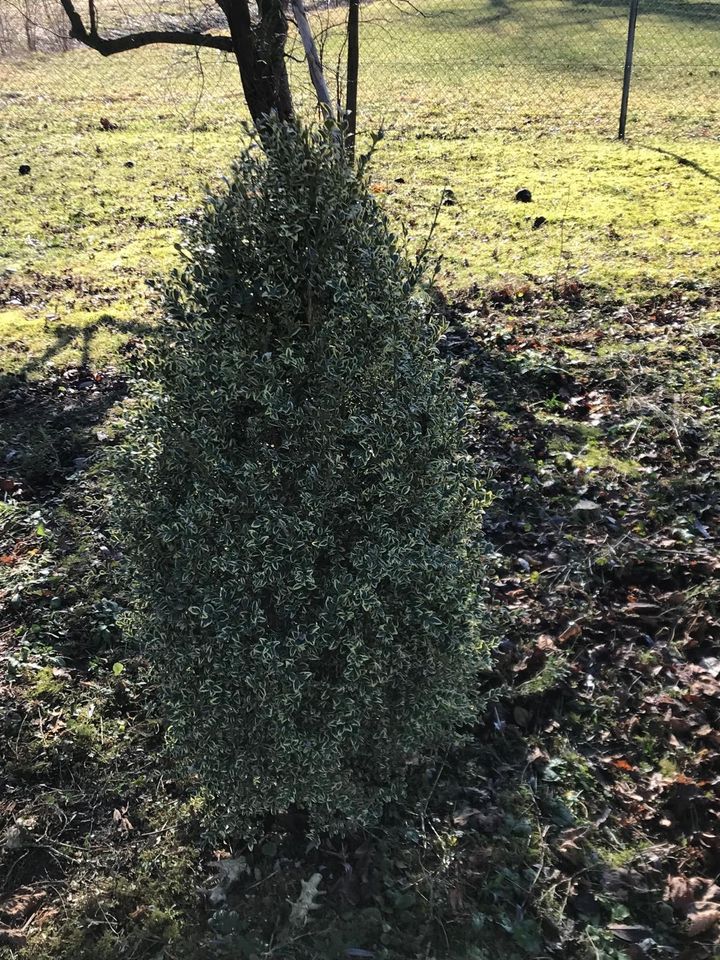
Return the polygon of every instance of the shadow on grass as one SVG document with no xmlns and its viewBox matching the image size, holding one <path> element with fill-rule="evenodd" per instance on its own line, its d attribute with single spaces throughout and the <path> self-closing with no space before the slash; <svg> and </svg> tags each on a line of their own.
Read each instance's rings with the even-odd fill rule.
<svg viewBox="0 0 720 960">
<path fill-rule="evenodd" d="M 690 167 L 705 177 L 714 181 L 720 184 L 720 176 L 688 158 L 669 150 L 662 148 L 642 143 L 637 145 L 644 149 L 652 151 L 668 157 L 675 160 L 679 165 Z"/>
<path fill-rule="evenodd" d="M 91 361 L 93 341 L 104 327 L 114 333 L 128 334 L 128 341 L 119 350 L 119 354 L 131 355 L 138 340 L 153 329 L 149 324 L 120 321 L 109 318 L 84 327 L 70 325 L 58 327 L 53 340 L 40 354 L 31 358 L 17 371 L 0 375 L 0 475 L 11 490 L 21 489 L 32 498 L 44 497 L 58 490 L 66 477 L 82 466 L 105 437 L 101 428 L 111 407 L 126 394 L 127 378 L 124 371 L 113 366 L 100 370 L 93 368 Z M 79 351 L 71 365 L 41 373 L 45 366 L 79 340 Z"/>
<path fill-rule="evenodd" d="M 73 500 L 74 517 L 84 524 L 61 568 L 12 609 L 13 630 L 32 631 L 63 654 L 78 682 L 38 690 L 37 680 L 1 731 L 12 748 L 12 817 L 31 809 L 47 842 L 19 852 L 6 849 L 3 887 L 92 884 L 93 897 L 58 912 L 56 944 L 42 955 L 90 960 L 106 957 L 216 957 L 218 943 L 229 956 L 259 954 L 281 927 L 277 919 L 311 874 L 323 870 L 323 911 L 307 951 L 288 944 L 293 958 L 377 955 L 414 956 L 587 958 L 586 945 L 614 919 L 617 902 L 633 907 L 628 922 L 678 957 L 688 937 L 660 901 L 663 879 L 700 839 L 711 835 L 717 812 L 707 783 L 715 756 L 691 745 L 682 749 L 684 768 L 657 801 L 658 757 L 682 755 L 676 737 L 698 701 L 696 726 L 715 708 L 696 680 L 681 698 L 676 639 L 680 604 L 695 633 L 691 657 L 714 656 L 718 644 L 691 607 L 705 577 L 698 548 L 679 540 L 672 553 L 631 532 L 639 517 L 650 527 L 649 507 L 702 516 L 691 502 L 694 484 L 706 502 L 716 495 L 713 464 L 695 461 L 687 437 L 649 429 L 636 438 L 660 471 L 624 476 L 600 469 L 594 478 L 574 469 L 569 451 L 581 447 L 590 412 L 583 400 L 603 396 L 610 406 L 599 427 L 611 451 L 627 391 L 652 390 L 669 375 L 658 351 L 646 354 L 656 367 L 642 374 L 624 359 L 641 318 L 639 309 L 613 354 L 598 352 L 595 338 L 569 358 L 560 347 L 592 325 L 601 329 L 608 312 L 586 317 L 588 302 L 576 299 L 559 320 L 558 303 L 538 299 L 509 304 L 506 312 L 448 308 L 449 327 L 441 346 L 461 387 L 479 397 L 470 426 L 473 455 L 496 496 L 488 512 L 488 536 L 503 556 L 493 592 L 507 613 L 489 687 L 494 702 L 463 751 L 416 767 L 406 803 L 388 808 L 384 822 L 364 834 L 308 845 L 305 837 L 286 836 L 287 822 L 269 823 L 267 841 L 246 852 L 250 883 L 235 885 L 221 911 L 197 897 L 198 862 L 208 857 L 190 801 L 198 787 L 177 779 L 161 749 L 151 690 L 131 660 L 114 680 L 108 676 L 113 657 L 106 652 L 102 673 L 87 671 L 88 646 L 115 629 L 107 599 L 119 597 L 96 558 L 100 526 L 91 500 Z M 22 422 L 24 395 L 33 401 L 26 412 L 37 430 L 44 409 L 55 417 L 55 429 L 91 429 L 124 383 L 79 369 L 35 384 L 17 383 L 13 398 L 15 423 Z M 677 298 L 679 318 L 648 306 L 648 327 L 665 341 L 688 383 L 705 376 L 697 356 L 677 350 L 684 300 Z M 578 519 L 572 508 L 580 496 L 623 507 L 615 528 L 601 517 Z M 692 597 L 657 598 L 654 593 L 678 570 L 695 581 Z M 599 568 L 593 562 L 610 537 L 631 550 Z M 125 803 L 137 825 L 130 837 L 121 835 L 111 811 Z M 709 877 L 717 874 L 716 850 L 701 846 Z M 83 859 L 40 857 L 57 849 L 83 850 Z M 52 725 L 26 722 L 28 702 L 39 717 L 52 711 Z M 173 925 L 157 922 L 165 913 L 143 911 L 149 902 L 172 911 Z M 157 822 L 163 823 L 164 861 L 158 875 Z M 639 562 L 656 564 L 647 585 L 638 577 Z M 696 941 L 682 955 L 709 958 Z M 110 719 L 93 738 L 92 716 Z M 673 638 L 673 658 L 662 647 L 664 632 Z M 118 893 L 110 878 L 124 879 Z"/>
<path fill-rule="evenodd" d="M 626 558 L 614 567 L 603 567 L 603 577 L 609 582 L 651 583 L 665 589 L 685 589 L 694 583 L 703 583 L 711 566 L 701 531 L 720 511 L 720 490 L 707 483 L 707 453 L 716 444 L 711 421 L 674 424 L 661 409 L 650 427 L 653 411 L 644 413 L 652 439 L 637 438 L 632 457 L 645 456 L 644 469 L 622 464 L 626 452 L 615 440 L 619 418 L 633 419 L 626 407 L 628 397 L 652 396 L 665 373 L 662 365 L 644 381 L 638 374 L 589 353 L 586 363 L 565 364 L 558 352 L 542 351 L 533 362 L 525 351 L 511 352 L 500 343 L 470 334 L 459 319 L 445 334 L 443 349 L 461 380 L 483 394 L 478 406 L 484 415 L 471 423 L 469 452 L 484 467 L 493 499 L 486 513 L 486 533 L 496 549 L 509 558 L 556 555 L 564 566 L 592 564 L 598 551 L 611 549 Z M 648 531 L 636 533 L 637 523 L 650 515 L 659 529 L 676 515 L 702 518 L 689 553 L 695 564 L 669 562 Z M 585 399 L 598 389 L 607 399 L 609 411 L 598 426 L 589 425 Z M 582 469 L 587 451 L 601 458 L 592 470 Z M 673 361 L 678 369 L 684 361 L 681 350 Z M 690 366 L 683 372 L 692 378 Z"/>
<path fill-rule="evenodd" d="M 81 326 L 66 324 L 56 325 L 54 337 L 42 353 L 32 357 L 17 370 L 12 373 L 0 373 L 0 398 L 6 389 L 36 372 L 52 361 L 65 349 L 79 341 L 79 358 L 73 362 L 71 366 L 82 369 L 88 369 L 92 366 L 91 359 L 92 343 L 103 328 L 113 333 L 129 335 L 131 344 L 134 339 L 149 334 L 153 329 L 151 324 L 132 321 L 121 321 L 109 314 L 90 324 Z"/>
<path fill-rule="evenodd" d="M 655 16 L 675 20 L 685 20 L 697 23 L 706 21 L 710 24 L 717 23 L 718 13 L 717 4 L 711 0 L 709 2 L 679 3 L 674 0 L 657 0 L 652 5 L 651 13 Z M 590 7 L 602 7 L 604 13 L 613 9 L 617 9 L 620 15 L 626 14 L 628 7 L 626 0 L 572 0 L 575 6 Z"/>
</svg>

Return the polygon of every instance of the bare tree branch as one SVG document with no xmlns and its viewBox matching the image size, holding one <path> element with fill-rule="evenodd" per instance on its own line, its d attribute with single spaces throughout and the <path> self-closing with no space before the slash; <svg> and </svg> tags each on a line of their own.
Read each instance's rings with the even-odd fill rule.
<svg viewBox="0 0 720 960">
<path fill-rule="evenodd" d="M 292 7 L 318 101 L 326 116 L 334 120 L 341 111 L 340 104 L 334 105 L 327 85 L 317 44 L 305 11 L 303 0 L 255 0 L 251 7 L 251 0 L 211 0 L 224 15 L 230 35 L 209 34 L 202 20 L 186 21 L 184 29 L 172 29 L 172 22 L 167 29 L 133 30 L 124 34 L 112 29 L 109 36 L 100 36 L 97 0 L 87 0 L 87 12 L 84 16 L 76 7 L 77 0 L 60 0 L 60 5 L 70 25 L 69 37 L 105 56 L 133 50 L 153 44 L 183 45 L 198 48 L 210 48 L 233 54 L 238 64 L 244 94 L 252 118 L 261 128 L 263 119 L 275 112 L 283 120 L 291 120 L 295 114 L 287 69 L 288 7 Z"/>
<path fill-rule="evenodd" d="M 308 64 L 310 74 L 316 93 L 319 102 L 329 117 L 333 118 L 335 114 L 317 48 L 302 0 L 292 0 L 292 7 L 297 28 L 302 40 Z"/>
<path fill-rule="evenodd" d="M 97 17 L 95 4 L 94 0 L 88 0 L 88 4 L 90 23 L 90 33 L 93 37 L 98 35 L 97 24 Z"/>
<path fill-rule="evenodd" d="M 80 15 L 74 6 L 72 0 L 60 0 L 71 26 L 70 37 L 106 56 L 124 52 L 152 44 L 183 44 L 216 49 L 231 53 L 235 51 L 231 37 L 203 33 L 196 31 L 178 31 L 152 30 L 126 34 L 115 38 L 104 38 L 98 35 L 97 30 L 94 2 L 90 1 L 91 29 L 88 31 Z"/>
</svg>

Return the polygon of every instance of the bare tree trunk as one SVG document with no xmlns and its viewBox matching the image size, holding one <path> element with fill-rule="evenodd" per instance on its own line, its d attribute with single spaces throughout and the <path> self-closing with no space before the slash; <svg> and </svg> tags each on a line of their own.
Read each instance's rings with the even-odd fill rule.
<svg viewBox="0 0 720 960">
<path fill-rule="evenodd" d="M 288 33 L 288 23 L 286 14 L 287 0 L 256 0 L 260 17 L 259 34 L 259 51 L 261 64 L 265 65 L 272 90 L 275 109 L 284 120 L 293 117 L 294 111 L 287 70 L 285 52 Z"/>
<path fill-rule="evenodd" d="M 247 104 L 253 119 L 256 123 L 275 110 L 282 119 L 290 119 L 293 115 L 293 107 L 284 56 L 284 49 L 287 32 L 287 23 L 281 0 L 258 0 L 259 24 L 253 27 L 248 0 L 217 0 L 227 19 Z"/>
<path fill-rule="evenodd" d="M 25 0 L 24 7 L 24 16 L 23 16 L 27 47 L 28 51 L 33 53 L 37 51 L 37 44 L 36 25 L 34 21 L 34 10 L 32 0 Z"/>
<path fill-rule="evenodd" d="M 47 39 L 53 50 L 58 46 L 62 52 L 68 52 L 71 47 L 71 42 L 67 28 L 67 21 L 61 5 L 55 0 L 39 0 L 42 27 L 47 33 Z"/>
<path fill-rule="evenodd" d="M 0 10 L 0 53 L 5 54 L 9 52 L 12 46 L 12 36 L 4 13 Z"/>
</svg>

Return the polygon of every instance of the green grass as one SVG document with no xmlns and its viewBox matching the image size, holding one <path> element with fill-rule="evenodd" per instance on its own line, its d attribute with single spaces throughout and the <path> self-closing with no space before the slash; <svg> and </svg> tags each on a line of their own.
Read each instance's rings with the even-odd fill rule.
<svg viewBox="0 0 720 960">
<path fill-rule="evenodd" d="M 411 249 L 423 243 L 438 200 L 450 186 L 457 203 L 441 207 L 434 244 L 442 256 L 441 288 L 453 302 L 450 341 L 457 381 L 472 396 L 472 450 L 494 493 L 487 533 L 498 554 L 493 608 L 506 635 L 488 682 L 492 711 L 479 719 L 479 738 L 437 770 L 419 772 L 408 809 L 393 810 L 371 835 L 310 850 L 278 828 L 257 848 L 213 851 L 204 846 L 195 785 L 176 780 L 163 754 L 147 665 L 122 642 L 123 601 L 108 529 L 104 449 L 112 443 L 126 389 L 125 358 L 153 326 L 153 285 L 179 261 L 174 245 L 204 186 L 217 184 L 246 137 L 235 71 L 205 57 L 205 97 L 186 61 L 155 50 L 102 61 L 90 52 L 0 62 L 0 956 L 16 958 L 4 923 L 15 890 L 42 894 L 48 907 L 7 919 L 22 960 L 199 960 L 224 956 L 336 960 L 352 945 L 383 958 L 619 960 L 622 945 L 611 923 L 641 924 L 649 938 L 685 957 L 713 957 L 712 932 L 688 939 L 683 917 L 661 899 L 665 877 L 682 872 L 711 880 L 720 864 L 705 840 L 718 822 L 707 785 L 716 775 L 716 757 L 699 731 L 717 720 L 710 675 L 697 672 L 717 648 L 717 588 L 711 579 L 718 530 L 718 236 L 720 236 L 717 29 L 697 15 L 704 5 L 660 0 L 641 14 L 636 84 L 626 145 L 614 141 L 625 28 L 623 3 L 429 1 L 431 16 L 402 16 L 387 0 L 365 6 L 362 100 L 367 131 L 385 121 L 389 132 L 374 158 L 373 188 L 395 220 L 407 221 Z M 230 852 L 248 856 L 252 871 L 217 909 L 196 893 L 215 881 L 207 864 Z M 297 898 L 301 882 L 322 866 L 327 893 L 306 932 L 287 940 L 288 901 Z M 400 20 L 404 43 L 394 42 L 387 21 Z M 534 203 L 515 204 L 516 189 L 533 190 Z M 598 504 L 589 516 L 576 513 L 578 500 Z"/>
<path fill-rule="evenodd" d="M 631 310 L 570 282 L 542 288 L 529 285 L 446 306 L 450 326 L 444 341 L 459 388 L 469 397 L 469 447 L 493 495 L 486 517 L 486 535 L 493 548 L 492 609 L 499 638 L 492 673 L 481 679 L 490 701 L 467 748 L 416 772 L 406 805 L 390 808 L 382 824 L 364 834 L 309 847 L 279 820 L 251 851 L 241 843 L 212 851 L 203 836 L 197 782 L 178 775 L 166 754 L 148 664 L 122 637 L 121 556 L 108 533 L 106 511 L 112 488 L 102 451 L 113 442 L 126 384 L 110 367 L 96 373 L 62 370 L 31 383 L 10 376 L 0 392 L 4 503 L 0 504 L 0 688 L 1 773 L 10 790 L 0 797 L 0 833 L 19 829 L 21 845 L 1 847 L 0 916 L 7 916 L 22 960 L 252 960 L 344 960 L 349 945 L 386 960 L 431 956 L 470 960 L 534 960 L 562 949 L 567 960 L 621 960 L 613 924 L 633 925 L 671 954 L 711 960 L 713 932 L 689 938 L 682 913 L 663 902 L 664 877 L 687 873 L 709 886 L 720 864 L 706 844 L 720 809 L 708 787 L 717 763 L 709 724 L 717 715 L 714 653 L 718 640 L 714 537 L 719 527 L 718 289 L 678 290 Z M 287 930 L 288 903 L 319 868 L 323 873 L 321 908 L 300 933 Z M 250 870 L 216 904 L 198 892 L 213 885 L 219 856 L 246 857 Z M 9 907 L 27 891 L 44 898 L 51 916 L 31 904 Z M 0 957 L 16 960 L 8 944 L 0 924 Z M 588 515 L 576 512 L 578 500 L 596 505 Z"/>
<path fill-rule="evenodd" d="M 717 136 L 719 79 L 712 70 L 720 45 L 712 20 L 692 15 L 701 5 L 688 2 L 684 18 L 669 1 L 644 15 L 639 28 L 638 83 L 633 95 L 628 145 L 613 140 L 624 32 L 623 5 L 576 5 L 569 19 L 567 2 L 503 4 L 427 2 L 423 18 L 379 0 L 365 12 L 361 98 L 365 131 L 385 122 L 389 133 L 377 152 L 371 175 L 391 215 L 408 223 L 411 248 L 422 244 L 443 189 L 451 186 L 458 205 L 442 207 L 434 242 L 443 259 L 442 286 L 456 290 L 514 279 L 573 276 L 623 297 L 643 297 L 683 279 L 706 280 L 717 274 L 720 227 L 720 142 Z M 6 370 L 85 354 L 98 362 L 109 359 L 119 340 L 113 333 L 148 319 L 147 281 L 164 276 L 175 261 L 179 225 L 198 203 L 205 183 L 216 184 L 244 143 L 244 115 L 235 68 L 206 57 L 203 96 L 192 61 L 151 49 L 105 60 L 86 50 L 0 62 L 0 340 Z M 533 191 L 533 204 L 514 203 L 515 192 L 523 186 Z M 327 58 L 332 59 L 338 36 L 330 34 Z M 117 124 L 117 130 L 101 130 L 102 116 Z M 21 162 L 32 166 L 29 177 L 17 176 Z M 677 53 L 693 49 L 692 62 Z M 547 221 L 533 230 L 537 216 Z"/>
</svg>

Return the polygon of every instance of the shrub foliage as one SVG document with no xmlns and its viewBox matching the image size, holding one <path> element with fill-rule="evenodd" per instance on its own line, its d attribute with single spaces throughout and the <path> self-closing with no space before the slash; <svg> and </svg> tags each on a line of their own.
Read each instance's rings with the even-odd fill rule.
<svg viewBox="0 0 720 960">
<path fill-rule="evenodd" d="M 298 808 L 308 812 L 319 829 L 369 822 L 401 790 L 408 765 L 456 739 L 458 727 L 473 718 L 473 686 L 478 663 L 479 491 L 463 447 L 457 398 L 435 346 L 438 332 L 413 287 L 413 271 L 369 190 L 362 171 L 352 169 L 332 133 L 274 123 L 263 131 L 263 149 L 253 146 L 241 156 L 223 190 L 210 198 L 188 234 L 186 269 L 175 274 L 165 293 L 165 323 L 148 351 L 145 382 L 121 457 L 120 530 L 137 585 L 137 625 L 148 647 L 176 752 L 201 778 L 217 830 L 249 831 L 264 814 Z"/>
</svg>

